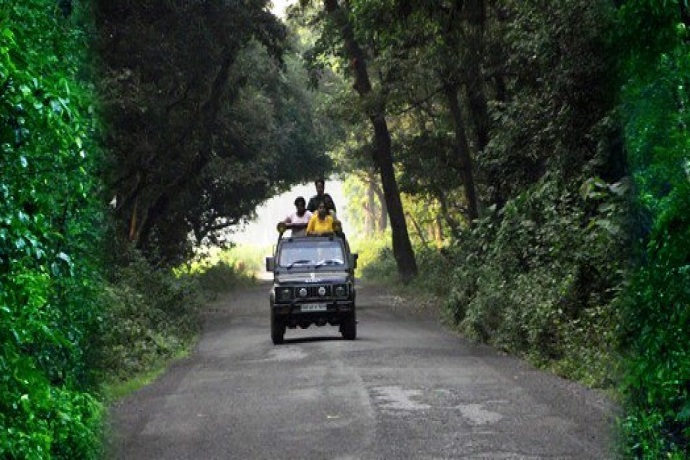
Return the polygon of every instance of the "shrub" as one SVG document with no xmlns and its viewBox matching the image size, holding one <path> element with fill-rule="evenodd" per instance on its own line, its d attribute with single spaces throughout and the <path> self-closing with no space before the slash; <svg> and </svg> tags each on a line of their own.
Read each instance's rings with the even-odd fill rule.
<svg viewBox="0 0 690 460">
<path fill-rule="evenodd" d="M 627 238 L 626 233 L 624 190 L 621 184 L 609 185 L 594 179 L 596 195 L 590 187 L 582 187 L 582 196 L 553 178 L 547 177 L 532 188 L 507 203 L 502 212 L 487 216 L 472 230 L 462 235 L 452 252 L 457 261 L 447 305 L 449 315 L 468 336 L 487 342 L 512 353 L 528 357 L 535 364 L 551 367 L 561 374 L 598 386 L 611 385 L 611 369 L 615 360 L 613 332 L 617 321 L 614 303 L 625 279 Z"/>
<path fill-rule="evenodd" d="M 111 274 L 111 280 L 102 292 L 102 301 L 107 307 L 103 320 L 104 327 L 99 345 L 101 352 L 99 361 L 104 379 L 111 382 L 123 381 L 151 370 L 167 361 L 189 346 L 199 330 L 200 323 L 199 312 L 201 301 L 197 280 L 187 275 L 177 276 L 168 270 L 155 269 L 137 251 L 131 251 L 129 264 L 115 267 Z"/>
</svg>

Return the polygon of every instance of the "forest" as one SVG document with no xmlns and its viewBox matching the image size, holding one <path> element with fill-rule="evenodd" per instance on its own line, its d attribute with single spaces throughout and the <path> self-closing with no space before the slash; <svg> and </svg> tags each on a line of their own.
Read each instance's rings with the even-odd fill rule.
<svg viewBox="0 0 690 460">
<path fill-rule="evenodd" d="M 111 387 L 155 370 L 190 347 L 199 331 L 205 284 L 212 275 L 241 281 L 237 266 L 218 266 L 201 275 L 190 269 L 201 247 L 231 247 L 231 231 L 255 217 L 257 206 L 294 185 L 336 175 L 345 180 L 349 209 L 358 209 L 350 230 L 367 261 L 363 276 L 434 295 L 448 324 L 465 336 L 524 359 L 537 366 L 608 393 L 620 404 L 618 454 L 624 458 L 686 458 L 690 457 L 690 155 L 690 6 L 686 0 L 376 0 L 298 0 L 282 19 L 272 12 L 269 0 L 215 1 L 0 0 L 0 337 L 0 456 L 4 458 L 102 458 Z"/>
</svg>

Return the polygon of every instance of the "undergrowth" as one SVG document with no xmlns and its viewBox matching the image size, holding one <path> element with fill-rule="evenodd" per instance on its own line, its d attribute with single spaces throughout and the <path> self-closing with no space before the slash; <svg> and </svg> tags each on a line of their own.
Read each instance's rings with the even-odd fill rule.
<svg viewBox="0 0 690 460">
<path fill-rule="evenodd" d="M 361 276 L 365 279 L 394 284 L 399 292 L 411 296 L 435 296 L 447 323 L 471 339 L 490 344 L 509 353 L 525 358 L 533 364 L 592 387 L 609 388 L 613 386 L 618 372 L 615 333 L 619 321 L 617 303 L 626 278 L 626 249 L 629 245 L 626 228 L 626 183 L 608 184 L 596 178 L 587 181 L 578 189 L 547 177 L 533 188 L 510 201 L 500 213 L 488 213 L 472 230 L 466 231 L 445 249 L 419 246 L 415 248 L 420 275 L 408 286 L 399 285 L 392 251 L 388 247 L 366 243 L 360 248 Z"/>
</svg>

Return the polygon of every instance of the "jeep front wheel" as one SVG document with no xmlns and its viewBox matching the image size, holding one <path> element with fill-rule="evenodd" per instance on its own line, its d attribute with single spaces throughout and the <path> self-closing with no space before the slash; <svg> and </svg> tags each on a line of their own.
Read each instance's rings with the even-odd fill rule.
<svg viewBox="0 0 690 460">
<path fill-rule="evenodd" d="M 344 339 L 349 340 L 355 340 L 357 333 L 357 324 L 356 320 L 355 313 L 353 312 L 342 319 L 340 327 L 341 332 Z"/>
<path fill-rule="evenodd" d="M 284 336 L 286 329 L 286 324 L 278 318 L 272 310 L 271 315 L 271 338 L 274 345 L 282 344 L 284 340 Z"/>
</svg>

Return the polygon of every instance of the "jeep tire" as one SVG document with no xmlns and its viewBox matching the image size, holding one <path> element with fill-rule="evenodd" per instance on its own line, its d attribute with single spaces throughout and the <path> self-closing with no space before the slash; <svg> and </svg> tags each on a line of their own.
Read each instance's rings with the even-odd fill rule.
<svg viewBox="0 0 690 460">
<path fill-rule="evenodd" d="M 349 340 L 355 340 L 357 333 L 357 326 L 356 317 L 354 311 L 343 318 L 340 325 L 340 330 L 344 339 Z"/>
<path fill-rule="evenodd" d="M 271 315 L 271 338 L 274 345 L 278 345 L 284 343 L 284 336 L 286 329 L 286 324 L 278 318 L 272 310 Z"/>
</svg>

